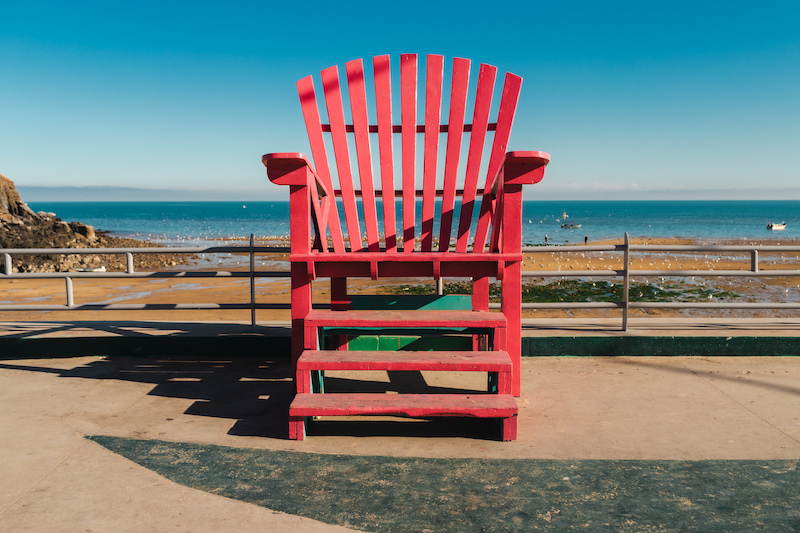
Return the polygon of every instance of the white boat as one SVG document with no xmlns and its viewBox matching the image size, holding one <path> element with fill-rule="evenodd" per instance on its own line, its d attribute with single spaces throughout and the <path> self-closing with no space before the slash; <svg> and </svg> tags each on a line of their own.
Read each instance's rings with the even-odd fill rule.
<svg viewBox="0 0 800 533">
<path fill-rule="evenodd" d="M 766 227 L 767 227 L 768 230 L 785 230 L 787 225 L 785 222 L 783 222 L 779 224 L 775 223 L 768 223 Z"/>
<path fill-rule="evenodd" d="M 577 224 L 567 223 L 563 223 L 565 224 L 561 224 L 561 227 L 565 229 L 576 229 L 581 228 L 582 224 Z"/>
</svg>

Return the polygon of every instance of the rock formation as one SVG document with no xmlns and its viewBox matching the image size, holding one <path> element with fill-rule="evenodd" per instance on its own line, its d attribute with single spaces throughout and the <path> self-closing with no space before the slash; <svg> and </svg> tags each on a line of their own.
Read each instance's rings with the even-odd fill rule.
<svg viewBox="0 0 800 533">
<path fill-rule="evenodd" d="M 53 213 L 42 212 L 36 213 L 22 201 L 13 181 L 0 174 L 0 250 L 12 248 L 85 248 L 152 247 L 157 245 L 149 242 L 111 237 L 89 225 L 78 222 L 65 222 Z M 64 255 L 12 255 L 12 272 L 38 272 L 55 271 L 62 272 L 80 268 L 97 268 L 102 266 L 109 270 L 125 270 L 127 258 L 123 255 L 68 254 Z M 173 266 L 188 262 L 186 256 L 167 254 L 134 255 L 134 267 L 147 269 L 158 268 L 165 265 Z M 0 261 L 0 270 L 4 268 L 4 261 Z"/>
</svg>

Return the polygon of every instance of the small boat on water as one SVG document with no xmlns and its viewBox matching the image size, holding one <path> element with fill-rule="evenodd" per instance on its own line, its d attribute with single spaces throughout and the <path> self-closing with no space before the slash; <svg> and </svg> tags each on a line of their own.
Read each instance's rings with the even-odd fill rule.
<svg viewBox="0 0 800 533">
<path fill-rule="evenodd" d="M 581 228 L 582 224 L 564 223 L 562 225 L 561 223 L 561 228 L 568 229 L 576 229 Z"/>
<path fill-rule="evenodd" d="M 785 230 L 787 226 L 787 225 L 784 220 L 784 222 L 780 223 L 781 224 L 773 223 L 769 222 L 766 226 L 768 230 Z"/>
</svg>

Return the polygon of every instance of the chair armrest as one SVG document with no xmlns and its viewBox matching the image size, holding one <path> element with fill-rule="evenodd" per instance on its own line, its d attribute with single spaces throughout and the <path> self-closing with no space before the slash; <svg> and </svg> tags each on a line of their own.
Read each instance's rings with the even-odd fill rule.
<svg viewBox="0 0 800 533">
<path fill-rule="evenodd" d="M 550 154 L 538 151 L 517 151 L 507 153 L 503 167 L 504 184 L 519 184 L 517 185 L 538 183 L 543 179 L 546 165 L 550 162 Z"/>
<path fill-rule="evenodd" d="M 262 162 L 265 166 L 269 180 L 278 185 L 309 185 L 308 172 L 316 178 L 316 175 L 311 166 L 306 156 L 301 153 L 273 153 L 262 156 Z"/>
</svg>

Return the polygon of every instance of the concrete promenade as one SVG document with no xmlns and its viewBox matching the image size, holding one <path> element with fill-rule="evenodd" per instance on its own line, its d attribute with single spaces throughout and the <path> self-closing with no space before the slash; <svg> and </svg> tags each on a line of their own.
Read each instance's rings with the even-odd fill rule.
<svg viewBox="0 0 800 533">
<path fill-rule="evenodd" d="M 519 439 L 511 444 L 494 441 L 482 425 L 462 426 L 411 423 L 397 435 L 387 436 L 385 425 L 373 430 L 368 424 L 346 426 L 343 433 L 323 427 L 319 434 L 301 443 L 286 440 L 286 409 L 292 390 L 286 353 L 265 352 L 257 358 L 243 358 L 237 353 L 220 353 L 217 358 L 196 360 L 191 353 L 153 353 L 146 357 L 106 357 L 88 356 L 52 358 L 45 344 L 33 342 L 24 357 L 0 356 L 0 531 L 342 531 L 346 529 L 248 504 L 176 484 L 84 438 L 88 435 L 105 435 L 137 439 L 157 439 L 238 447 L 327 453 L 467 458 L 685 460 L 800 459 L 800 360 L 796 357 L 530 357 L 523 360 Z M 565 320 L 526 322 L 526 336 L 679 336 L 724 338 L 742 336 L 799 337 L 800 322 L 759 320 L 728 321 L 659 319 L 657 328 L 640 329 L 633 319 L 630 332 L 618 332 L 619 321 L 574 321 L 565 329 Z M 0 323 L 0 340 L 68 339 L 82 337 L 89 343 L 107 336 L 236 338 L 252 336 L 249 325 L 218 323 L 71 323 L 54 321 L 44 323 Z M 286 336 L 286 324 L 260 324 L 258 335 Z M 427 385 L 448 386 L 448 377 L 438 382 L 426 375 Z"/>
</svg>

